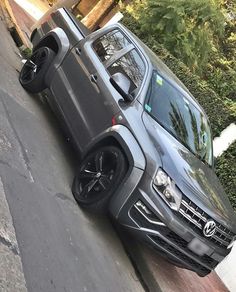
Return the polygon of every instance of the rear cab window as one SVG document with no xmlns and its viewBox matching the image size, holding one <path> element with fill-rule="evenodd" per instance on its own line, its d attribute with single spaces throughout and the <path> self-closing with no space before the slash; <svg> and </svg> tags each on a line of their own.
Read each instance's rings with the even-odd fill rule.
<svg viewBox="0 0 236 292">
<path fill-rule="evenodd" d="M 116 30 L 111 31 L 99 38 L 93 43 L 93 47 L 96 53 L 103 64 L 107 70 L 110 76 L 118 72 L 123 74 L 129 79 L 131 83 L 129 93 L 135 97 L 136 97 L 139 90 L 142 84 L 144 77 L 146 69 L 145 68 L 145 64 L 142 58 L 134 46 L 122 32 L 116 29 Z"/>
<path fill-rule="evenodd" d="M 113 30 L 99 38 L 93 43 L 93 47 L 102 62 L 109 60 L 111 56 L 112 56 L 117 52 L 131 44 L 127 38 L 119 31 L 117 30 Z"/>
</svg>

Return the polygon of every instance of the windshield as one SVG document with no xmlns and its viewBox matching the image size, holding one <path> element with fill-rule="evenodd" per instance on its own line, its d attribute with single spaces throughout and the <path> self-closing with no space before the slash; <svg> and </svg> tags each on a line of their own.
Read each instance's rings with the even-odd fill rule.
<svg viewBox="0 0 236 292">
<path fill-rule="evenodd" d="M 156 72 L 154 70 L 152 77 L 145 105 L 146 110 L 155 120 L 194 154 L 204 162 L 212 166 L 212 143 L 210 127 L 204 113 L 194 106 L 194 104 L 173 86 Z"/>
</svg>

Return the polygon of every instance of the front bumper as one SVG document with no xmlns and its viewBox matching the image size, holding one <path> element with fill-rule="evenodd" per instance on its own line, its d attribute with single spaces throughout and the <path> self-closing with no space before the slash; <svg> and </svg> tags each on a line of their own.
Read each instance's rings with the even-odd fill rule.
<svg viewBox="0 0 236 292">
<path fill-rule="evenodd" d="M 157 251 L 159 251 L 167 257 L 171 261 L 178 266 L 192 270 L 199 274 L 201 277 L 206 275 L 231 251 L 225 248 L 217 246 L 215 243 L 210 241 L 190 226 L 180 218 L 178 212 L 172 211 L 169 207 L 153 189 L 149 178 L 144 174 L 140 182 L 129 196 L 127 196 L 125 201 L 120 204 L 119 214 L 114 214 L 119 223 L 124 226 L 136 236 L 145 241 Z M 192 246 L 193 241 L 196 241 L 202 245 L 205 249 L 204 254 L 201 250 L 201 254 L 195 247 L 195 251 Z M 141 202 L 142 207 L 137 207 L 137 202 Z M 147 209 L 150 214 L 146 213 Z"/>
</svg>

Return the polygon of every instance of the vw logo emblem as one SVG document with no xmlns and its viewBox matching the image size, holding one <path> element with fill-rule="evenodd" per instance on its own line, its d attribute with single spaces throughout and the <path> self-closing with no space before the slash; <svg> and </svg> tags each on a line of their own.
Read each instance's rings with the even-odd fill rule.
<svg viewBox="0 0 236 292">
<path fill-rule="evenodd" d="M 203 229 L 203 233 L 205 237 L 210 237 L 215 233 L 216 227 L 216 223 L 212 220 L 208 220 L 210 221 L 207 221 Z"/>
</svg>

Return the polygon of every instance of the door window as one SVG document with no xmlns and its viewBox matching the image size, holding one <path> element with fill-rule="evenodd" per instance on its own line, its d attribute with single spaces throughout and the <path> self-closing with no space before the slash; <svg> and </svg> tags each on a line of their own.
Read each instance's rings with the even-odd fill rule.
<svg viewBox="0 0 236 292">
<path fill-rule="evenodd" d="M 140 56 L 134 48 L 133 50 L 127 53 L 119 59 L 113 63 L 110 67 L 107 68 L 110 74 L 111 75 L 112 75 L 119 72 L 120 73 L 124 74 L 130 80 L 131 84 L 129 92 L 131 94 L 134 96 L 137 94 L 139 88 L 140 88 L 145 72 L 145 66 L 143 61 Z"/>
<path fill-rule="evenodd" d="M 94 42 L 93 45 L 94 50 L 95 50 L 102 62 L 109 60 L 111 56 L 112 56 L 117 52 L 122 49 L 128 46 L 130 43 L 126 37 L 119 31 L 117 30 L 113 30 L 106 34 L 101 37 Z"/>
</svg>

